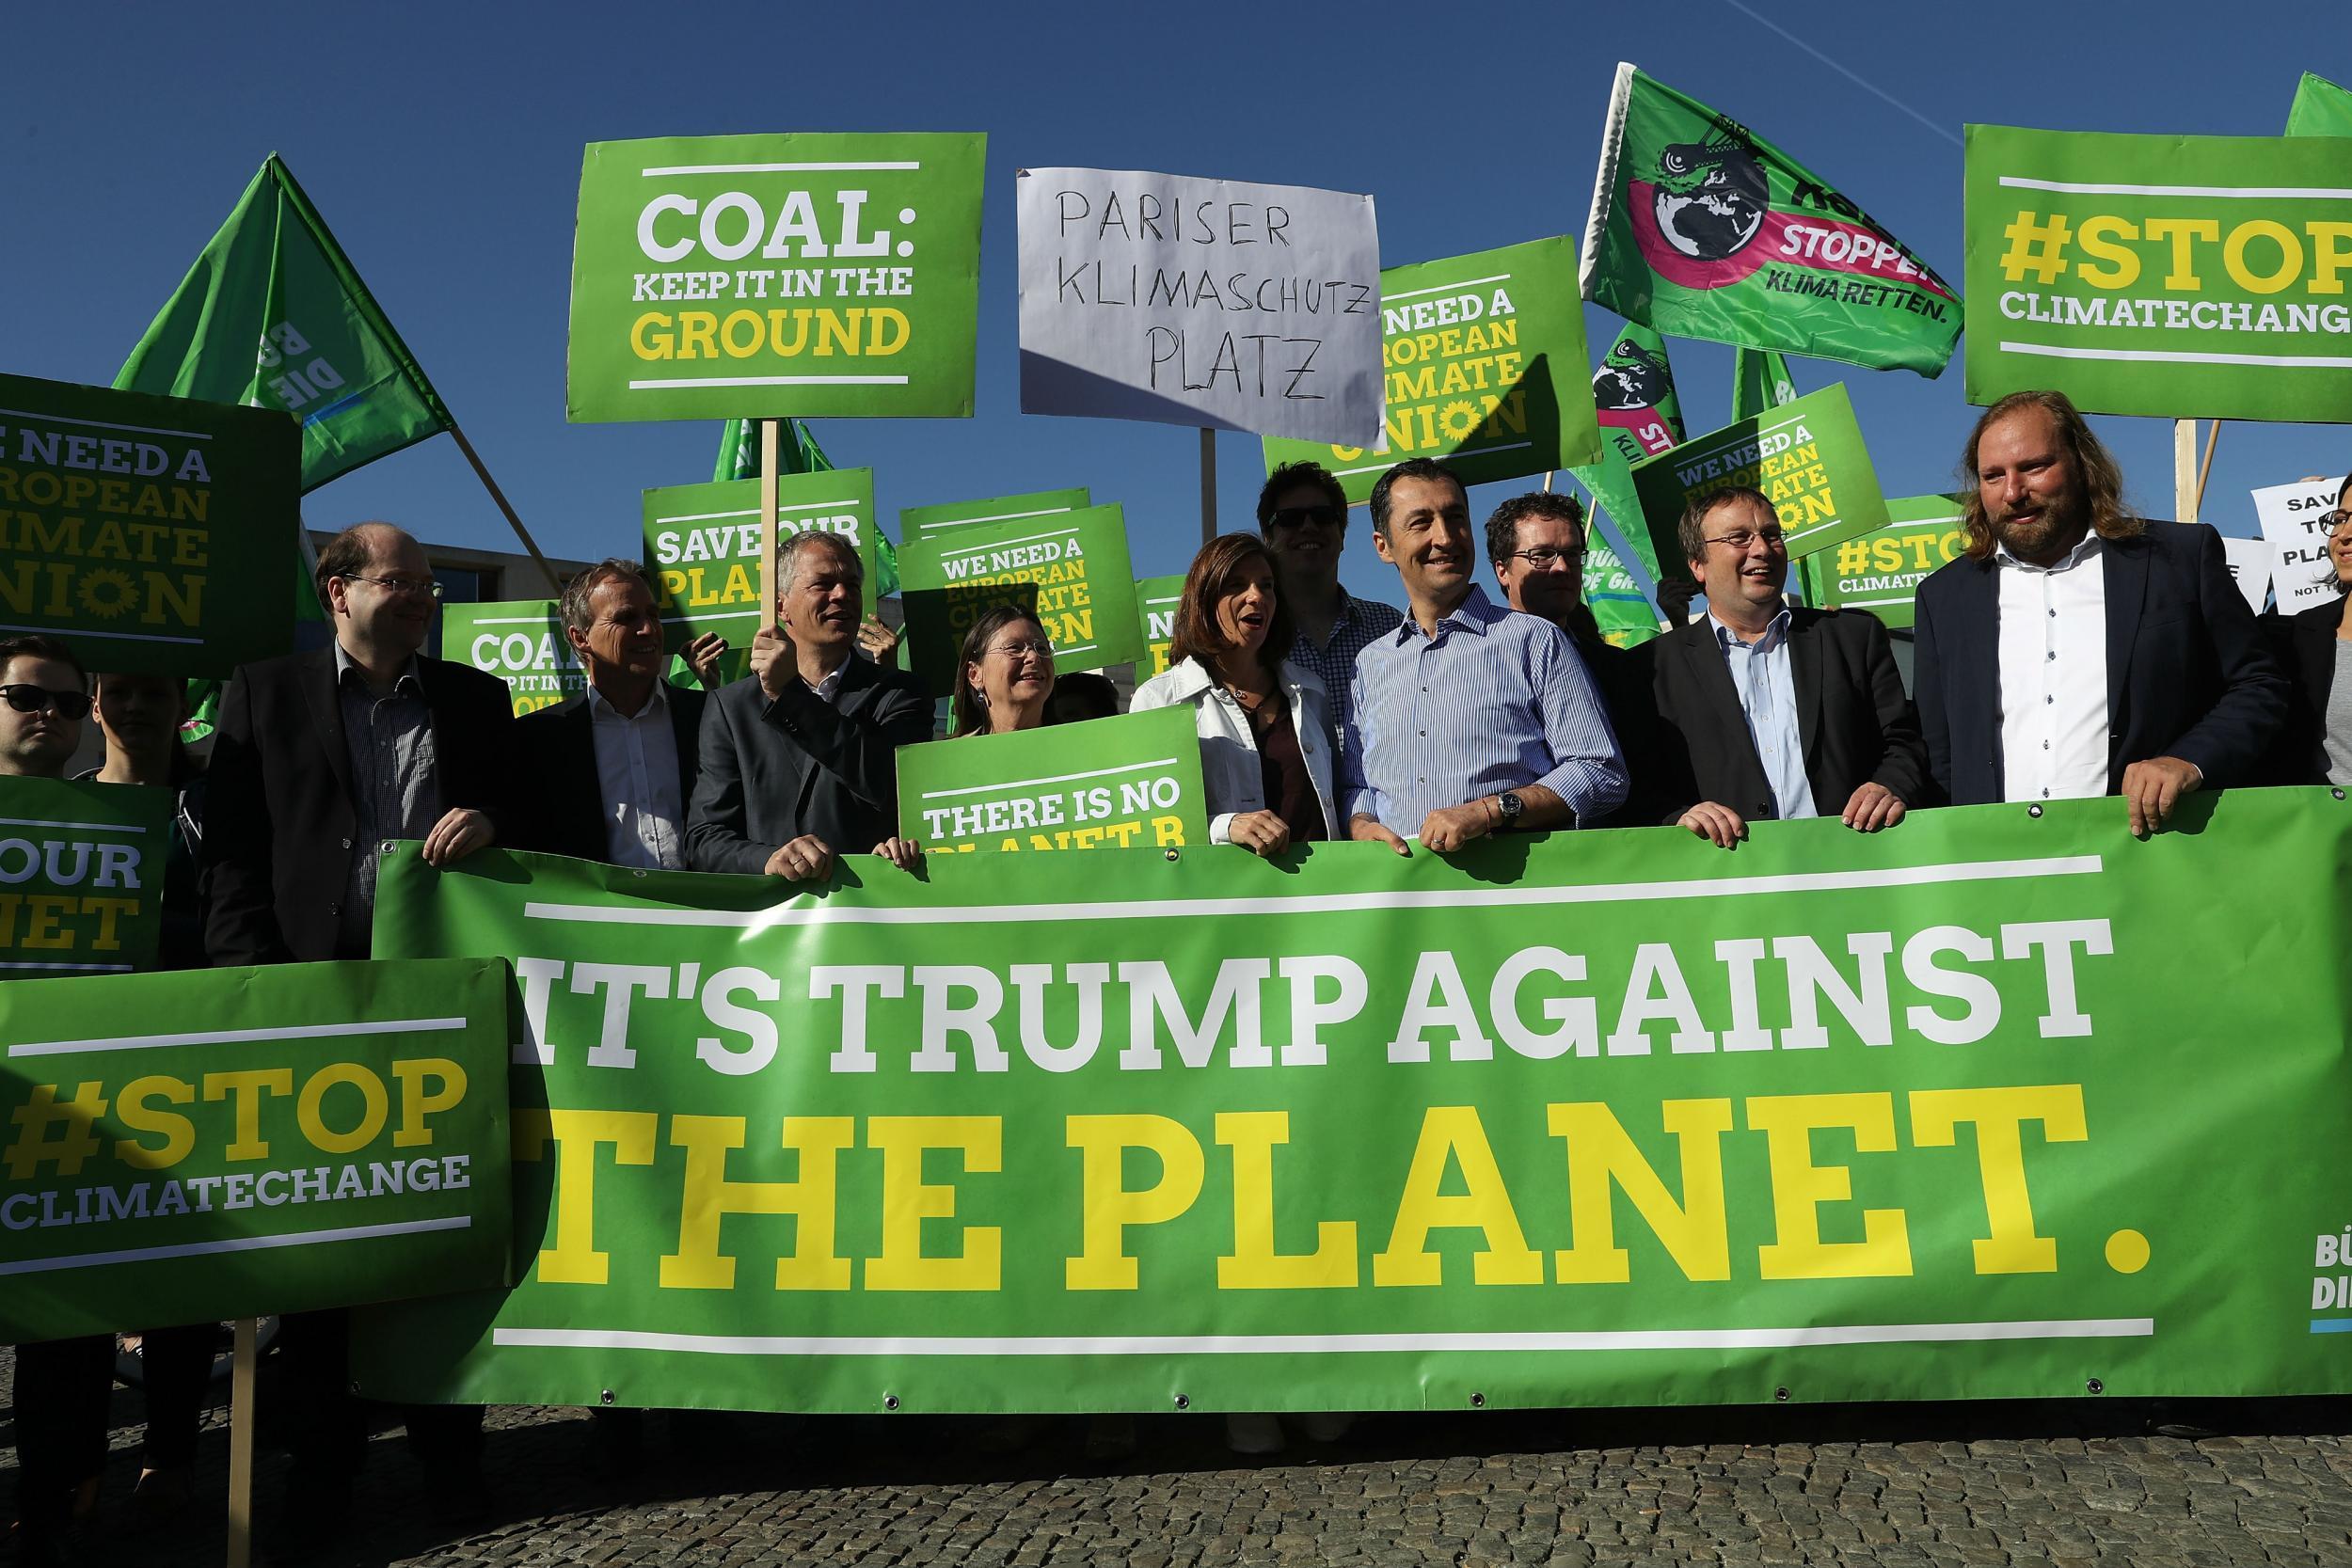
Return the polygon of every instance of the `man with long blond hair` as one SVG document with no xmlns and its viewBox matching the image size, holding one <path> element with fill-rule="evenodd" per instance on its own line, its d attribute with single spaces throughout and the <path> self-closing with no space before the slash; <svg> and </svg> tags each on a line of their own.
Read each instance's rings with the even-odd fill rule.
<svg viewBox="0 0 2352 1568">
<path fill-rule="evenodd" d="M 1967 440 L 1961 469 L 1974 494 L 1963 514 L 1966 552 L 1921 583 L 1916 601 L 1915 691 L 1933 778 L 1954 805 L 2123 795 L 2135 835 L 2163 829 L 2182 795 L 2249 780 L 2284 715 L 2285 685 L 2228 572 L 2218 534 L 2208 527 L 2140 520 L 2123 507 L 2120 468 L 2063 392 L 2015 392 L 1985 410 Z"/>
</svg>

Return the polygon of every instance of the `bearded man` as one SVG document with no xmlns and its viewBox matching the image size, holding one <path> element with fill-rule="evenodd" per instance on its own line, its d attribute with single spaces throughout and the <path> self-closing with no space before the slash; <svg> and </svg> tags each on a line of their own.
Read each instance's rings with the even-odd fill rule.
<svg viewBox="0 0 2352 1568">
<path fill-rule="evenodd" d="M 1916 597 L 1915 693 L 1932 777 L 1953 805 L 2122 795 L 2136 836 L 2162 830 L 2184 794 L 2249 781 L 2285 714 L 2286 687 L 2227 570 L 2219 535 L 2210 527 L 2142 520 L 2123 509 L 2119 467 L 2063 393 L 2030 389 L 2009 395 L 1985 411 L 1969 436 L 1961 467 L 1976 489 L 1963 513 L 1966 552 L 1924 580 Z"/>
</svg>

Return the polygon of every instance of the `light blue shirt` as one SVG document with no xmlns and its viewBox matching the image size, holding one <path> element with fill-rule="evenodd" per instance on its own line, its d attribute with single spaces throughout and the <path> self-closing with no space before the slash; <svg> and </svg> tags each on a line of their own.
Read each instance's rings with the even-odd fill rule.
<svg viewBox="0 0 2352 1568">
<path fill-rule="evenodd" d="M 1583 819 L 1611 811 L 1626 798 L 1627 775 L 1621 752 L 1591 675 L 1568 637 L 1547 620 L 1496 608 L 1476 586 L 1428 637 L 1410 616 L 1359 655 L 1343 746 L 1341 787 L 1344 818 L 1370 815 L 1398 835 L 1417 834 L 1429 812 L 1537 784 L 1552 789 Z"/>
<path fill-rule="evenodd" d="M 1818 813 L 1805 770 L 1799 716 L 1788 641 L 1791 614 L 1784 608 L 1756 642 L 1745 643 L 1709 611 L 1708 618 L 1737 690 L 1752 743 L 1773 797 L 1776 816 L 1781 819 L 1814 817 Z"/>
</svg>

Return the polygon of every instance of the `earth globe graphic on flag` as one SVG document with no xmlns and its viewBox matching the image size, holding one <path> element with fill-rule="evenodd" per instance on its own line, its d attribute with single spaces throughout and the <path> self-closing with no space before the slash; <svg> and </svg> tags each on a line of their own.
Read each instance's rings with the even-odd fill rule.
<svg viewBox="0 0 2352 1568">
<path fill-rule="evenodd" d="M 1661 234 L 1679 252 L 1696 261 L 1719 261 L 1737 253 L 1756 238 L 1768 210 L 1768 189 L 1763 171 L 1751 154 L 1738 145 L 1673 144 L 1662 150 L 1652 209 Z"/>
</svg>

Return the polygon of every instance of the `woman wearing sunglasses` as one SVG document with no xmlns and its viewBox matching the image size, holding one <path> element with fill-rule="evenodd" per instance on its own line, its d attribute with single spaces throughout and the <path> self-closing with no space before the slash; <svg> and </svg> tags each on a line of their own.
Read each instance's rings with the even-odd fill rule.
<svg viewBox="0 0 2352 1568">
<path fill-rule="evenodd" d="M 2289 717 L 2273 769 L 2278 783 L 2352 784 L 2352 475 L 2338 492 L 2335 510 L 2322 519 L 2327 529 L 2327 582 L 2332 589 L 2331 596 L 2290 617 L 2265 617 L 2291 683 Z"/>
</svg>

